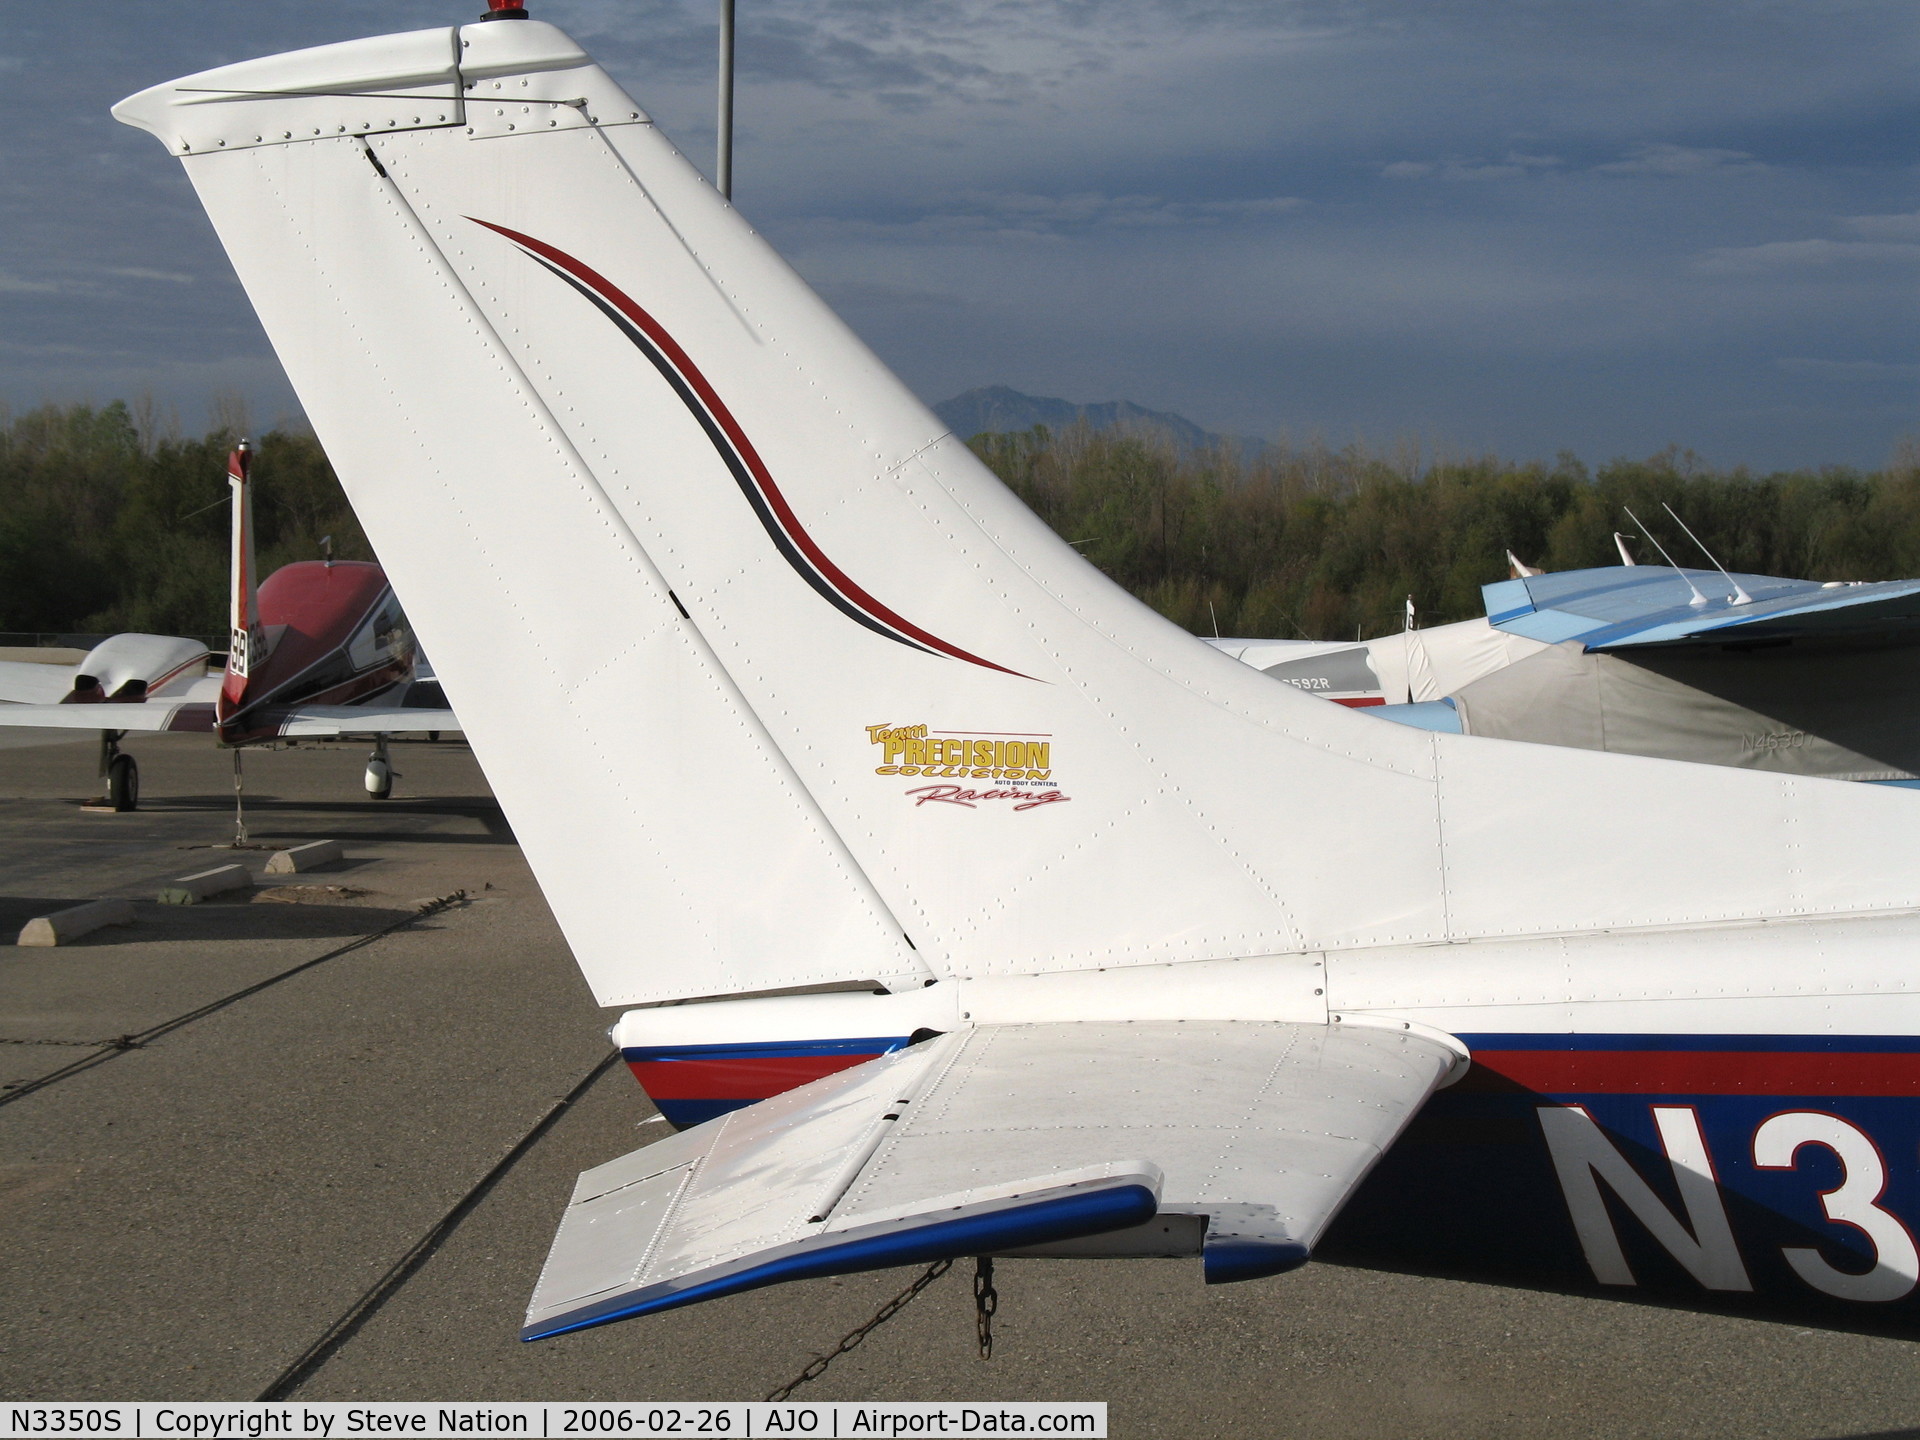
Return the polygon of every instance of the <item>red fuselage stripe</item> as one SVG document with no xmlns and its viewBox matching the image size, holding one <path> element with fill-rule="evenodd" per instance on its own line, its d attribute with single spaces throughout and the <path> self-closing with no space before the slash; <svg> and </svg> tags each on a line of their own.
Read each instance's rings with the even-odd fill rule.
<svg viewBox="0 0 1920 1440">
<path fill-rule="evenodd" d="M 842 596 L 875 618 L 943 654 L 1003 673 L 1030 679 L 940 639 L 896 614 L 858 586 L 829 559 L 799 522 L 744 431 L 714 389 L 671 335 L 644 309 L 591 267 L 550 245 L 505 227 L 468 217 L 558 265 L 600 294 L 652 340 L 696 393 L 744 463 L 785 534 Z"/>
<path fill-rule="evenodd" d="M 1521 1090 L 1543 1095 L 1598 1094 L 1840 1096 L 1920 1096 L 1920 1054 L 1720 1051 L 1491 1051 L 1474 1053 L 1473 1066 L 1458 1088 L 1469 1090 Z"/>
</svg>

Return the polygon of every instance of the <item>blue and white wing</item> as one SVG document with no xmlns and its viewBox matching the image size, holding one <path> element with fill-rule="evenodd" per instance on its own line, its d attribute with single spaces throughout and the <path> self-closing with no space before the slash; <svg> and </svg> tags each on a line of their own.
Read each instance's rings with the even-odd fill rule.
<svg viewBox="0 0 1920 1440">
<path fill-rule="evenodd" d="M 1797 638 L 1832 638 L 1869 632 L 1920 636 L 1920 580 L 1861 583 L 1826 583 L 1743 574 L 1725 577 L 1714 571 L 1681 571 L 1656 565 L 1558 572 L 1504 581 L 1482 587 L 1488 619 L 1498 629 L 1547 643 L 1577 641 L 1589 652 L 1708 641 L 1758 642 Z"/>
</svg>

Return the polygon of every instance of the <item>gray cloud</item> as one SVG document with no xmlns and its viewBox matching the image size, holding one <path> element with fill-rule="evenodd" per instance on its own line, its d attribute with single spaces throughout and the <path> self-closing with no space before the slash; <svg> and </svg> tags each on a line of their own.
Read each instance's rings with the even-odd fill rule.
<svg viewBox="0 0 1920 1440">
<path fill-rule="evenodd" d="M 1630 156 L 1593 167 L 1602 173 L 1670 176 L 1692 176 L 1712 172 L 1720 173 L 1763 170 L 1767 167 L 1746 152 L 1710 147 L 1691 147 L 1663 142 L 1640 145 Z"/>
<path fill-rule="evenodd" d="M 195 284 L 195 277 L 187 274 L 141 267 L 115 266 L 106 268 L 104 273 L 128 279 L 161 281 L 177 284 Z"/>
<path fill-rule="evenodd" d="M 837 281 L 823 281 L 816 288 L 835 305 L 867 307 L 930 309 L 964 309 L 973 303 L 965 296 L 918 287 L 871 280 L 848 279 Z"/>
<path fill-rule="evenodd" d="M 1775 362 L 1783 371 L 1842 382 L 1909 383 L 1920 379 L 1920 363 L 1891 363 L 1867 360 L 1842 361 L 1813 358 L 1783 357 Z"/>
<path fill-rule="evenodd" d="M 57 282 L 28 279 L 0 269 L 0 293 L 23 294 L 54 294 L 75 287 Z"/>
<path fill-rule="evenodd" d="M 1380 172 L 1383 178 L 1398 180 L 1436 179 L 1443 181 L 1485 182 L 1520 178 L 1532 173 L 1556 170 L 1564 164 L 1559 157 L 1518 153 L 1510 153 L 1500 161 L 1467 160 L 1455 158 L 1439 161 L 1398 161 L 1385 165 Z"/>
<path fill-rule="evenodd" d="M 1295 197 L 1278 196 L 1228 200 L 1179 202 L 1153 195 L 1106 195 L 1094 192 L 1045 195 L 1016 192 L 974 193 L 959 195 L 946 207 L 932 213 L 893 218 L 856 218 L 810 217 L 803 226 L 812 239 L 881 237 L 947 242 L 957 239 L 1014 240 L 1057 239 L 1072 233 L 1158 229 L 1260 222 L 1297 211 L 1307 202 Z"/>
<path fill-rule="evenodd" d="M 1843 227 L 1854 233 L 1871 239 L 1891 241 L 1920 241 L 1920 213 L 1852 216 L 1842 220 Z"/>
<path fill-rule="evenodd" d="M 1707 251 L 1694 267 L 1702 274 L 1755 274 L 1792 269 L 1825 268 L 1859 263 L 1908 265 L 1920 262 L 1920 243 L 1841 241 L 1820 238 L 1791 241 L 1778 241 L 1743 247 L 1720 247 Z"/>
</svg>

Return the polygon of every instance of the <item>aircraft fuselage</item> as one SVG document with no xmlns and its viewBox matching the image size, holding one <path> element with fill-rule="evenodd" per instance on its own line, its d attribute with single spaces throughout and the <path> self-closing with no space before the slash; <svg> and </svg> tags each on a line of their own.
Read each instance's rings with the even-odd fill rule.
<svg viewBox="0 0 1920 1440">
<path fill-rule="evenodd" d="M 415 647 L 406 619 L 381 567 L 372 563 L 309 561 L 284 565 L 260 584 L 260 617 L 268 635 L 269 653 L 249 677 L 241 706 L 220 720 L 216 729 L 222 744 L 240 745 L 278 737 L 278 718 L 264 712 L 289 705 L 349 705 L 408 680 L 413 675 Z"/>
<path fill-rule="evenodd" d="M 1920 1308 L 1920 991 L 1904 958 L 1920 935 L 1920 916 L 1910 915 L 1328 952 L 1003 981 L 946 981 L 915 994 L 798 997 L 633 1011 L 614 1033 L 631 1068 L 669 1121 L 689 1126 L 907 1045 L 914 1032 L 985 1023 L 1182 1014 L 1194 1019 L 1308 1019 L 1439 1027 L 1472 1049 L 1473 1068 L 1433 1098 L 1335 1221 L 1322 1253 L 1365 1263 L 1728 1303 L 1749 1296 L 1798 1309 L 1883 1313 Z"/>
</svg>

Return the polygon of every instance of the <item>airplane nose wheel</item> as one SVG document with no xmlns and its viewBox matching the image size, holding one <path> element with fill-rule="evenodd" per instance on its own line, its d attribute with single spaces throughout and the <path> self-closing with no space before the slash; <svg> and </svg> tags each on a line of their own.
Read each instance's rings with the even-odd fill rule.
<svg viewBox="0 0 1920 1440">
<path fill-rule="evenodd" d="M 364 787 L 370 799 L 381 800 L 390 798 L 395 774 L 392 768 L 386 740 L 382 738 L 368 759 L 364 776 Z"/>
<path fill-rule="evenodd" d="M 110 759 L 107 770 L 107 798 L 115 812 L 130 812 L 138 809 L 139 779 L 137 764 L 131 755 L 119 752 Z"/>
<path fill-rule="evenodd" d="M 105 781 L 106 798 L 115 812 L 130 812 L 137 809 L 139 786 L 138 767 L 133 757 L 120 751 L 119 744 L 124 732 L 110 730 L 101 732 L 99 772 Z"/>
</svg>

